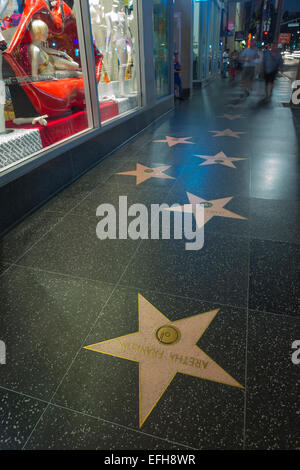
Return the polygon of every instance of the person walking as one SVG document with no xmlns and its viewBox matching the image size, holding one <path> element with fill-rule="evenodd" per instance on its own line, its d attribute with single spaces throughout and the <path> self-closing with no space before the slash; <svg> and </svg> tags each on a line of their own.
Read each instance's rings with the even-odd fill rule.
<svg viewBox="0 0 300 470">
<path fill-rule="evenodd" d="M 257 51 L 258 56 L 256 60 L 255 61 L 256 68 L 255 73 L 255 79 L 262 79 L 263 60 L 263 57 L 264 55 L 262 47 L 259 47 Z"/>
<path fill-rule="evenodd" d="M 222 77 L 225 78 L 227 77 L 227 72 L 230 61 L 230 49 L 227 48 L 224 52 L 223 55 L 223 62 Z"/>
<path fill-rule="evenodd" d="M 244 49 L 240 57 L 243 63 L 243 67 L 242 80 L 245 90 L 245 95 L 249 97 L 252 87 L 255 76 L 255 70 L 256 64 L 255 62 L 258 57 L 257 49 L 255 45 L 255 41 L 252 40 L 249 48 Z"/>
<path fill-rule="evenodd" d="M 279 70 L 283 70 L 283 61 L 281 53 L 276 44 L 272 44 L 270 49 L 266 50 L 264 53 L 263 63 L 265 83 L 265 87 L 266 95 L 265 100 L 269 100 L 272 96 L 274 85 Z"/>
</svg>

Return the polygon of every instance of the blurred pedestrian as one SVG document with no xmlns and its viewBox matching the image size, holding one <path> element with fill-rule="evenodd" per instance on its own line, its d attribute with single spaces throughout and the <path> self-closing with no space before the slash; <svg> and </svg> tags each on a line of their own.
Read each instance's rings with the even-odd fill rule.
<svg viewBox="0 0 300 470">
<path fill-rule="evenodd" d="M 224 52 L 223 55 L 223 62 L 222 77 L 225 78 L 227 77 L 227 73 L 230 61 L 230 49 L 227 48 Z"/>
<path fill-rule="evenodd" d="M 263 72 L 262 74 L 263 68 L 263 56 L 264 58 L 263 48 L 261 47 L 259 47 L 257 51 L 257 55 L 258 55 L 257 59 L 255 61 L 255 79 L 262 79 L 263 77 Z"/>
<path fill-rule="evenodd" d="M 174 78 L 175 92 L 175 96 L 180 99 L 182 99 L 182 90 L 181 71 L 181 64 L 178 57 L 179 56 L 178 52 L 175 52 L 174 55 Z"/>
<path fill-rule="evenodd" d="M 245 93 L 248 97 L 250 94 L 255 76 L 255 66 L 256 66 L 255 62 L 258 57 L 257 49 L 255 45 L 255 41 L 252 40 L 249 48 L 244 49 L 240 57 L 240 58 L 243 63 L 243 68 L 242 79 L 243 85 L 245 89 Z"/>
<path fill-rule="evenodd" d="M 276 44 L 272 44 L 270 49 L 266 50 L 264 53 L 263 63 L 265 83 L 266 97 L 267 101 L 271 98 L 273 91 L 275 81 L 279 70 L 283 70 L 283 61 L 281 53 Z"/>
<path fill-rule="evenodd" d="M 239 55 L 238 51 L 234 50 L 230 56 L 230 78 L 232 81 L 235 80 L 236 77 L 239 69 Z"/>
</svg>

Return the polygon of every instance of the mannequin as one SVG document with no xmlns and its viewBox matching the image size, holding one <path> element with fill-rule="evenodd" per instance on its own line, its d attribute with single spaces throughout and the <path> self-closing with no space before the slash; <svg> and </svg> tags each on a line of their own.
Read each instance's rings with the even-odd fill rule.
<svg viewBox="0 0 300 470">
<path fill-rule="evenodd" d="M 97 49 L 103 54 L 105 51 L 106 36 L 107 30 L 107 26 L 105 20 L 104 6 L 100 6 L 99 0 L 89 0 L 92 29 L 93 35 Z M 102 68 L 104 73 L 103 80 L 108 83 L 110 82 L 108 74 L 106 70 L 105 59 L 103 56 Z"/>
<path fill-rule="evenodd" d="M 89 0 L 90 5 L 90 9 L 92 28 L 94 38 L 96 42 L 96 45 L 99 51 L 103 53 L 105 46 L 107 27 L 105 22 L 105 18 L 104 7 L 100 5 L 99 0 Z"/>
<path fill-rule="evenodd" d="M 6 43 L 0 29 L 0 135 L 5 133 L 6 132 L 5 127 L 5 123 L 4 108 L 6 99 L 5 88 L 5 83 L 3 79 L 2 70 L 2 63 L 3 59 L 2 57 L 2 53 L 6 48 Z M 6 11 L 9 4 L 9 0 L 0 0 L 0 18 L 2 18 L 4 13 Z"/>
<path fill-rule="evenodd" d="M 41 20 L 33 20 L 31 27 L 31 34 L 32 42 L 29 47 L 29 55 L 31 63 L 33 77 L 37 77 L 42 75 L 51 76 L 55 76 L 56 71 L 79 71 L 80 69 L 79 64 L 74 61 L 68 54 L 46 47 L 46 42 L 48 38 L 48 26 Z"/>
<path fill-rule="evenodd" d="M 6 131 L 5 126 L 5 122 L 4 109 L 6 98 L 5 87 L 5 83 L 3 79 L 2 70 L 2 65 L 3 61 L 2 52 L 7 48 L 5 39 L 2 34 L 0 29 L 0 135 L 7 133 L 12 131 Z M 3 16 L 11 16 L 15 12 L 19 10 L 19 3 L 15 0 L 0 0 L 0 18 L 3 18 Z M 40 116 L 32 118 L 18 118 L 14 120 L 15 124 L 19 125 L 29 123 L 35 124 L 38 123 L 44 126 L 48 125 L 46 119 L 49 116 Z"/>
<path fill-rule="evenodd" d="M 0 3 L 0 4 L 5 5 L 5 8 L 0 6 L 0 16 L 1 20 L 4 16 L 6 17 L 10 17 L 14 12 L 18 12 L 19 10 L 19 2 L 16 0 L 2 0 Z M 1 12 L 2 8 L 4 8 L 3 11 L 2 10 Z M 5 13 L 5 15 L 2 14 Z"/>
<path fill-rule="evenodd" d="M 136 68 L 134 67 L 135 47 L 135 41 L 136 37 L 135 30 L 135 21 L 134 8 L 134 4 L 133 0 L 129 0 L 128 9 L 128 17 L 127 15 L 129 29 L 132 40 L 132 48 L 131 55 L 128 59 L 128 63 L 127 67 L 128 73 L 128 78 L 132 78 L 134 85 L 134 89 L 136 89 Z"/>
<path fill-rule="evenodd" d="M 114 1 L 111 12 L 105 15 L 107 26 L 107 30 L 106 53 L 116 50 L 119 63 L 119 72 L 118 76 L 119 80 L 119 96 L 125 96 L 125 75 L 128 61 L 128 57 L 131 53 L 131 37 L 125 12 L 119 10 L 120 6 L 119 1 L 115 0 Z"/>
<path fill-rule="evenodd" d="M 134 12 L 134 8 L 133 1 L 130 1 L 128 7 L 128 23 L 130 32 L 133 39 L 134 42 L 135 34 L 135 23 Z"/>
</svg>

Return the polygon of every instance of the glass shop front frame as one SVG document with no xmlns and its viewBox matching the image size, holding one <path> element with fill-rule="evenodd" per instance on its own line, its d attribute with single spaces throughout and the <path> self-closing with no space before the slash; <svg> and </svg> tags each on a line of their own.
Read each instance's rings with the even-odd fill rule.
<svg viewBox="0 0 300 470">
<path fill-rule="evenodd" d="M 147 97 L 152 95 L 146 88 L 150 86 L 145 71 L 143 31 L 143 6 L 146 0 L 0 0 L 0 187 L 6 175 L 12 175 L 15 169 L 24 168 L 32 161 L 43 158 L 44 162 L 88 140 L 111 126 L 116 126 L 140 110 L 148 106 Z M 146 44 L 148 53 L 153 53 L 152 45 Z M 154 69 L 151 84 L 155 90 Z"/>
<path fill-rule="evenodd" d="M 194 15 L 193 36 L 193 82 L 201 82 L 215 76 L 220 70 L 220 59 L 221 55 L 220 40 L 221 14 L 221 8 L 218 0 L 193 0 Z"/>
</svg>

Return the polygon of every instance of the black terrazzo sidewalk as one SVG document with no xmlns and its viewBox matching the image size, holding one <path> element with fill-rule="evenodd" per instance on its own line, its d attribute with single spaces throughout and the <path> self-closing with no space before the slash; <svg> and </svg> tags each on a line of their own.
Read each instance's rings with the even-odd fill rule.
<svg viewBox="0 0 300 470">
<path fill-rule="evenodd" d="M 103 449 L 107 450 L 242 449 L 300 449 L 300 366 L 292 363 L 293 342 L 300 339 L 300 200 L 299 127 L 291 109 L 281 106 L 282 101 L 289 101 L 290 81 L 280 78 L 271 103 L 263 103 L 263 83 L 256 81 L 252 96 L 242 100 L 240 85 L 218 80 L 194 94 L 191 100 L 179 103 L 172 112 L 158 121 L 28 218 L 0 241 L 0 337 L 7 345 L 7 364 L 0 367 L 0 449 Z M 121 358 L 89 351 L 83 347 L 137 332 L 139 327 L 138 294 L 173 322 L 216 309 L 221 309 L 197 344 L 219 366 L 245 388 L 239 388 L 181 373 L 177 374 L 156 403 L 143 425 L 139 427 L 139 364 Z M 244 218 L 214 217 L 205 225 L 205 244 L 201 251 L 185 251 L 183 240 L 98 240 L 96 236 L 96 208 L 103 203 L 117 205 L 120 194 L 128 196 L 128 204 L 189 204 L 188 193 L 210 202 L 228 198 L 225 209 Z M 120 174 L 137 170 L 137 163 L 149 168 L 170 166 L 163 172 L 174 179 L 150 178 L 136 186 L 136 176 Z M 222 152 L 228 157 L 241 158 L 233 167 L 224 165 L 219 157 L 217 164 L 203 165 L 207 160 Z M 171 147 L 165 142 L 166 136 L 177 138 L 189 137 L 193 145 L 179 143 Z M 229 129 L 238 135 L 215 137 L 211 131 L 224 131 Z M 157 371 L 154 367 L 150 372 L 155 380 Z"/>
</svg>

